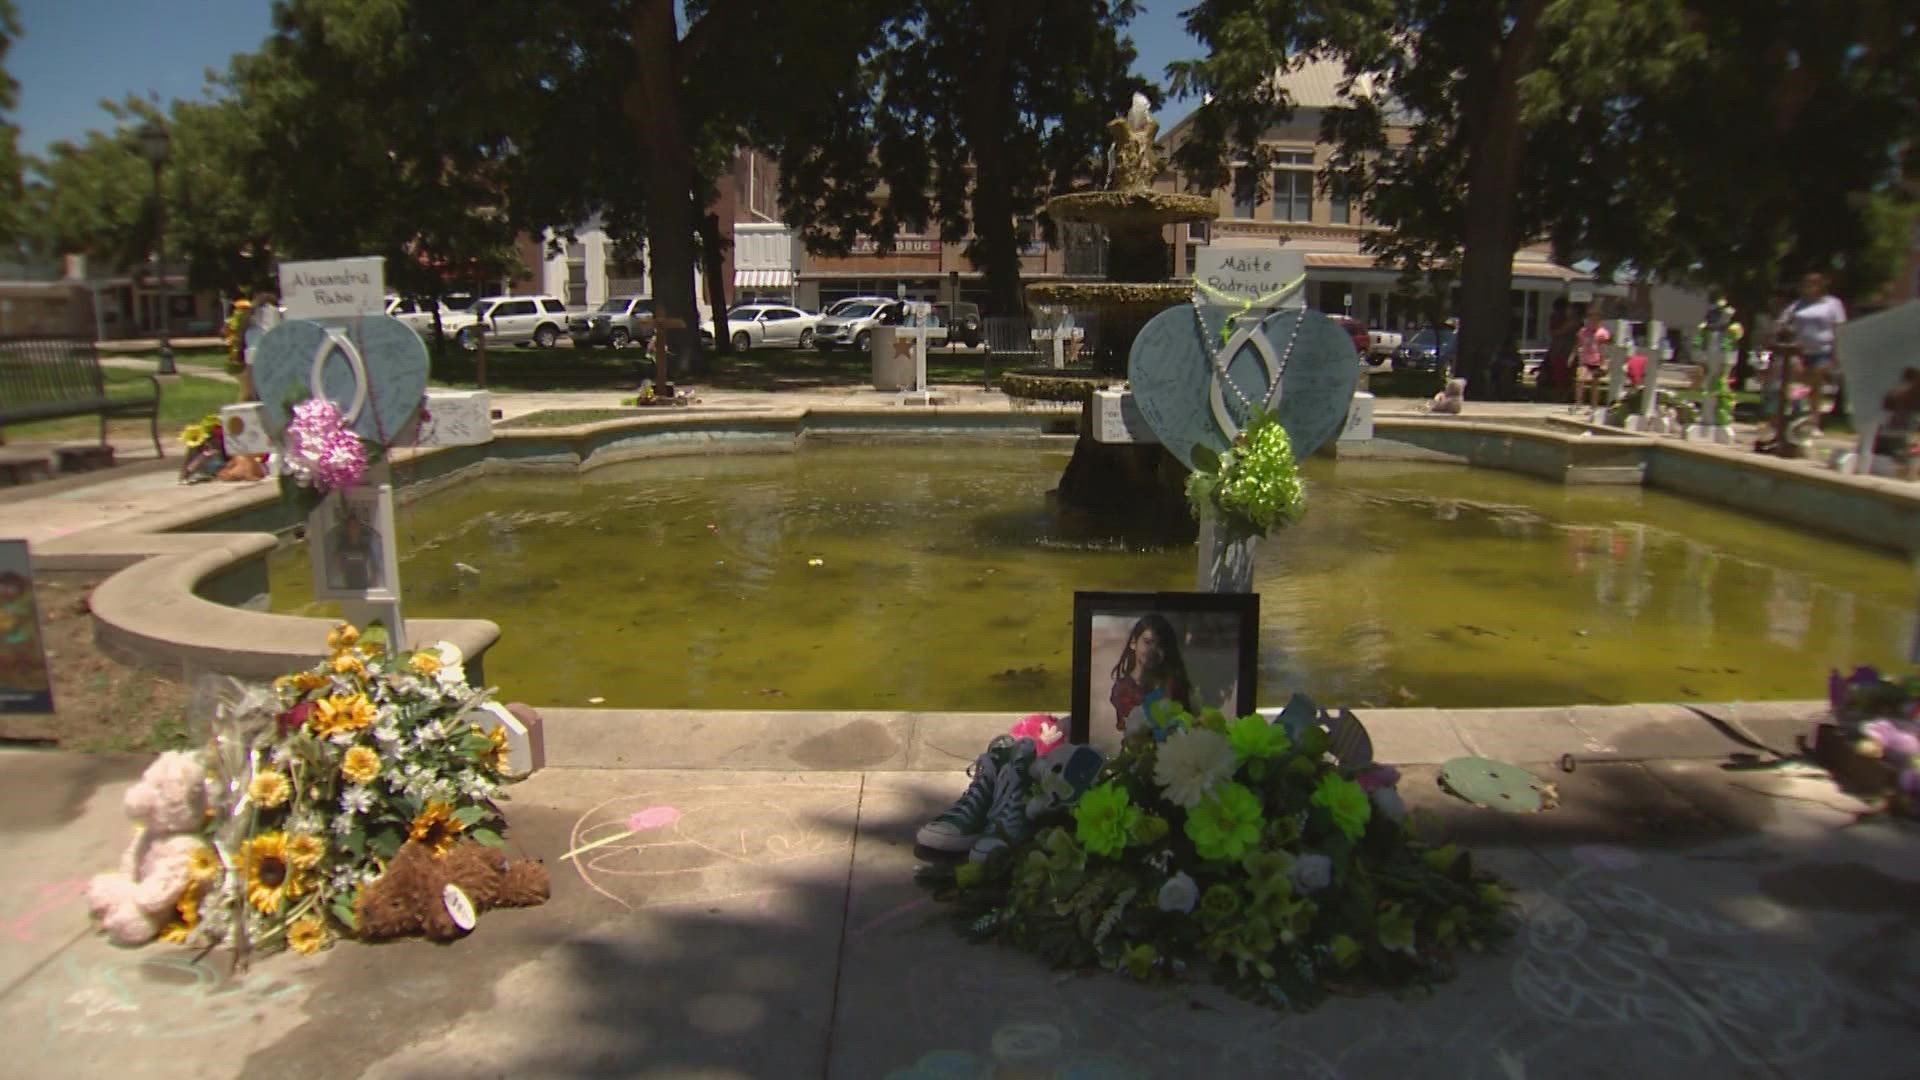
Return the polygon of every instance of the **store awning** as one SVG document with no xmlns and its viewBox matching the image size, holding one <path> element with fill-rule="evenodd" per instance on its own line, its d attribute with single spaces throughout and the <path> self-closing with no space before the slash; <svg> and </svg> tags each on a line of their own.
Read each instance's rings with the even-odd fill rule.
<svg viewBox="0 0 1920 1080">
<path fill-rule="evenodd" d="M 735 271 L 735 288 L 764 289 L 792 288 L 794 277 L 791 269 L 740 269 Z"/>
</svg>

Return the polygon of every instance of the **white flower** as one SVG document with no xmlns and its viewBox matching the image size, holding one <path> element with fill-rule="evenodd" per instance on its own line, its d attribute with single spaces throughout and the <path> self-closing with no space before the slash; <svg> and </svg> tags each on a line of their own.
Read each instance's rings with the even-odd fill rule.
<svg viewBox="0 0 1920 1080">
<path fill-rule="evenodd" d="M 374 733 L 376 739 L 382 743 L 391 745 L 400 742 L 401 734 L 397 725 L 393 720 L 389 719 L 375 728 Z"/>
<path fill-rule="evenodd" d="M 456 697 L 465 693 L 468 686 L 463 664 L 448 664 L 435 672 L 434 679 L 437 685 L 444 694 Z"/>
<path fill-rule="evenodd" d="M 356 819 L 348 814 L 342 814 L 333 819 L 330 826 L 332 831 L 343 837 L 352 832 L 357 824 Z"/>
<path fill-rule="evenodd" d="M 271 755 L 271 759 L 274 765 L 284 771 L 289 769 L 294 759 L 294 752 L 290 743 L 284 743 L 274 748 Z"/>
<path fill-rule="evenodd" d="M 342 794 L 340 802 L 343 811 L 350 815 L 367 813 L 372 805 L 373 796 L 369 788 L 361 784 L 354 784 L 347 787 Z"/>
<path fill-rule="evenodd" d="M 461 783 L 461 791 L 471 800 L 480 801 L 492 798 L 496 792 L 496 787 L 492 782 L 477 776 L 470 776 Z"/>
<path fill-rule="evenodd" d="M 303 811 L 290 817 L 286 826 L 290 831 L 305 833 L 317 833 L 322 829 L 323 825 L 320 818 L 309 811 Z"/>
<path fill-rule="evenodd" d="M 1292 885 L 1298 892 L 1310 894 L 1321 891 L 1331 885 L 1332 873 L 1332 861 L 1327 855 L 1312 853 L 1297 857 L 1289 873 Z"/>
<path fill-rule="evenodd" d="M 1198 806 L 1215 784 L 1231 778 L 1235 765 L 1235 755 L 1228 738 L 1216 732 L 1197 728 L 1181 730 L 1170 736 L 1158 751 L 1153 775 L 1168 800 L 1187 809 Z"/>
<path fill-rule="evenodd" d="M 1397 790 L 1391 787 L 1386 787 L 1374 790 L 1370 795 L 1374 809 L 1393 822 L 1402 822 L 1407 818 L 1408 810 Z"/>
<path fill-rule="evenodd" d="M 1197 884 L 1188 874 L 1181 872 L 1168 879 L 1158 891 L 1157 903 L 1160 911 L 1190 914 L 1198 900 L 1198 891 Z"/>
</svg>

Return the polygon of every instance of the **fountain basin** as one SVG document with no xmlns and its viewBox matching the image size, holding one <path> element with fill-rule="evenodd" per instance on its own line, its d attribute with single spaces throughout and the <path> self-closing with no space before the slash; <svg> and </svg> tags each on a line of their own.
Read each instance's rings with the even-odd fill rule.
<svg viewBox="0 0 1920 1080">
<path fill-rule="evenodd" d="M 1211 197 L 1204 195 L 1149 191 L 1130 190 L 1077 192 L 1056 196 L 1048 201 L 1048 213 L 1057 221 L 1086 223 L 1107 226 L 1153 226 L 1214 220 L 1220 211 Z"/>
<path fill-rule="evenodd" d="M 1049 510 L 1046 497 L 1067 456 L 1063 442 L 807 440 L 794 454 L 679 457 L 614 465 L 575 475 L 487 475 L 414 502 L 401 515 L 409 609 L 424 616 L 479 612 L 500 623 L 507 647 L 489 657 L 488 678 L 542 704 L 643 708 L 1005 711 L 1061 707 L 1070 696 L 1072 593 L 1078 589 L 1183 590 L 1191 585 L 1192 549 L 1151 547 L 1139 515 L 1107 520 Z M 1498 471 L 1427 463 L 1316 459 L 1306 464 L 1311 511 L 1302 524 L 1261 544 L 1253 578 L 1262 598 L 1261 697 L 1271 704 L 1295 688 L 1354 705 L 1529 706 L 1802 697 L 1830 665 L 1896 662 L 1914 626 L 1904 561 L 1633 486 L 1569 486 Z M 288 548 L 271 563 L 275 610 L 324 616 L 307 598 L 305 553 Z"/>
<path fill-rule="evenodd" d="M 1178 282 L 1158 283 L 1049 281 L 1032 283 L 1025 287 L 1030 302 L 1099 309 L 1103 311 L 1140 310 L 1149 315 L 1175 305 L 1188 302 L 1193 292 L 1192 284 Z"/>
</svg>

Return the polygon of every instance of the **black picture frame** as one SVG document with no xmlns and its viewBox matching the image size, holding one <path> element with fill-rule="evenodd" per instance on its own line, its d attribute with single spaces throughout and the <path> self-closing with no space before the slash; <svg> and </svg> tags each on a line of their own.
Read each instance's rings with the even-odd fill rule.
<svg viewBox="0 0 1920 1080">
<path fill-rule="evenodd" d="M 1173 631 L 1195 709 L 1214 704 L 1236 717 L 1255 711 L 1257 697 L 1259 594 L 1079 591 L 1075 593 L 1073 628 L 1073 695 L 1069 739 L 1079 745 L 1091 741 L 1096 711 L 1113 728 L 1126 722 L 1112 701 L 1122 654 L 1127 651 L 1139 625 L 1149 616 L 1159 616 Z M 1115 627 L 1124 624 L 1119 636 L 1129 639 L 1114 647 Z"/>
</svg>

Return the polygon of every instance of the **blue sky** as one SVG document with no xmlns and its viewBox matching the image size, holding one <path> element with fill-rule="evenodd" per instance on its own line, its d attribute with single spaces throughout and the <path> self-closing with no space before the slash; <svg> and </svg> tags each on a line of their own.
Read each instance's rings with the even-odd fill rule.
<svg viewBox="0 0 1920 1080">
<path fill-rule="evenodd" d="M 89 129 L 109 127 L 111 120 L 99 107 L 100 100 L 157 94 L 162 101 L 202 95 L 207 68 L 224 69 L 233 53 L 253 50 L 270 30 L 270 0 L 17 0 L 23 35 L 7 56 L 7 67 L 22 89 L 14 121 L 21 128 L 20 147 L 26 153 L 39 154 L 51 140 L 81 138 Z M 1131 30 L 1140 54 L 1136 72 L 1163 83 L 1166 62 L 1197 55 L 1199 46 L 1185 33 L 1177 13 L 1193 0 L 1158 0 L 1144 5 Z M 1159 114 L 1163 128 L 1192 108 L 1192 102 L 1173 103 Z"/>
</svg>

